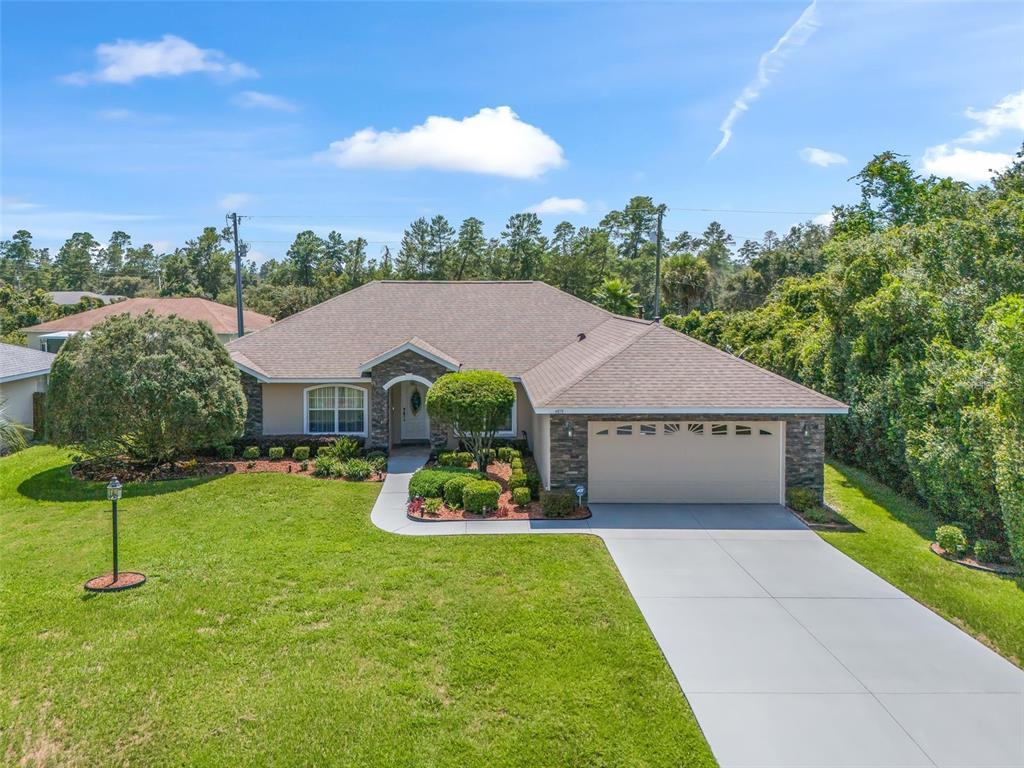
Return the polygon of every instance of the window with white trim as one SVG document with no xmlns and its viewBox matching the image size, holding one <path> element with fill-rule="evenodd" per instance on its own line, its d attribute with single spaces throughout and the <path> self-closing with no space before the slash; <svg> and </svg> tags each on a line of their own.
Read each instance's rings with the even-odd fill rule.
<svg viewBox="0 0 1024 768">
<path fill-rule="evenodd" d="M 360 387 L 332 385 L 313 388 L 306 390 L 306 432 L 310 434 L 332 434 L 365 435 L 367 418 L 366 397 L 366 390 Z"/>
<path fill-rule="evenodd" d="M 515 437 L 517 434 L 516 426 L 517 408 L 517 400 L 517 396 L 504 420 L 499 426 L 495 434 L 499 436 L 510 436 Z"/>
</svg>

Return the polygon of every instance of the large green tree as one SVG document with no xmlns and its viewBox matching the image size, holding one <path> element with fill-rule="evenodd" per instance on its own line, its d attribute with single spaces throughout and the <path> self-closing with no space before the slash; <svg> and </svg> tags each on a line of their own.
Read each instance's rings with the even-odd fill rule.
<svg viewBox="0 0 1024 768">
<path fill-rule="evenodd" d="M 496 433 L 505 423 L 515 400 L 515 386 L 508 378 L 495 371 L 478 370 L 448 373 L 437 379 L 428 391 L 426 402 L 428 414 L 433 421 L 449 426 L 457 436 L 475 456 L 479 467 L 487 467 L 486 452 L 491 448 Z"/>
<path fill-rule="evenodd" d="M 91 455 L 101 457 L 124 455 L 136 461 L 159 463 L 204 447 L 225 443 L 241 433 L 246 407 L 237 370 L 225 349 L 207 324 L 174 317 L 158 317 L 149 312 L 142 316 L 116 315 L 95 326 L 89 334 L 76 334 L 64 344 L 51 370 L 47 395 L 47 417 L 51 437 L 57 444 L 77 447 Z"/>
</svg>

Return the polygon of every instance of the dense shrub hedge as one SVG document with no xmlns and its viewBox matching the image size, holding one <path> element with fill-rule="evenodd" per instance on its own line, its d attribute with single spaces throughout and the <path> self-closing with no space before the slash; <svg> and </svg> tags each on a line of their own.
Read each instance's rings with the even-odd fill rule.
<svg viewBox="0 0 1024 768">
<path fill-rule="evenodd" d="M 426 468 L 418 470 L 412 477 L 409 484 L 409 498 L 423 497 L 427 498 L 443 496 L 445 484 L 448 480 L 457 475 L 467 474 L 472 477 L 477 478 L 484 477 L 481 473 L 468 469 L 456 467 L 446 467 L 444 468 Z"/>
<path fill-rule="evenodd" d="M 453 476 L 446 480 L 443 486 L 443 497 L 445 502 L 449 507 L 456 508 L 461 508 L 463 501 L 463 493 L 465 486 L 477 478 L 472 474 L 466 473 Z"/>
</svg>

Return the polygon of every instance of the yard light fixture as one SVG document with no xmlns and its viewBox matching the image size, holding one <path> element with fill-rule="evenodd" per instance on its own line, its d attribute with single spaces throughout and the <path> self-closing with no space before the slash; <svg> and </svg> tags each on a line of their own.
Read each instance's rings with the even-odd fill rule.
<svg viewBox="0 0 1024 768">
<path fill-rule="evenodd" d="M 143 574 L 134 572 L 120 572 L 118 556 L 118 502 L 121 498 L 123 487 L 116 477 L 112 478 L 106 487 L 107 499 L 111 502 L 112 512 L 112 540 L 113 568 L 111 573 L 102 575 L 92 579 L 85 584 L 85 590 L 93 592 L 104 592 L 119 591 L 139 586 L 146 582 L 146 578 Z"/>
</svg>

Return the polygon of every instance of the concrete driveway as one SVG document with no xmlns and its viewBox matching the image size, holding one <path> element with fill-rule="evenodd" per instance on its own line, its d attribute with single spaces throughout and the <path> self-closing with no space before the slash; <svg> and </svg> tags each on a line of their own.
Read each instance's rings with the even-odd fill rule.
<svg viewBox="0 0 1024 768">
<path fill-rule="evenodd" d="M 415 459 L 398 456 L 372 514 L 377 526 L 404 535 L 579 532 L 602 537 L 689 701 L 721 766 L 833 767 L 960 766 L 972 768 L 1024 766 L 1024 672 L 823 541 L 780 505 L 594 505 L 590 521 L 412 522 L 403 513 L 409 473 L 415 469 Z"/>
</svg>

